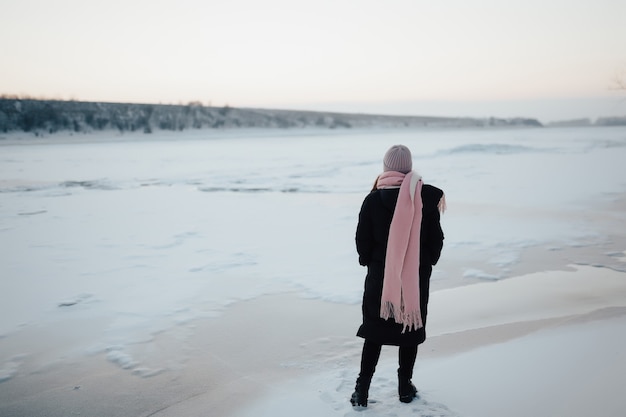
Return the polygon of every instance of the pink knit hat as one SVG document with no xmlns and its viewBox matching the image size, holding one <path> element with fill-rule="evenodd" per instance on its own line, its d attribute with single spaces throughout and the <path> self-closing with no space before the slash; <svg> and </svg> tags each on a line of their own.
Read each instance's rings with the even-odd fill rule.
<svg viewBox="0 0 626 417">
<path fill-rule="evenodd" d="M 402 145 L 394 145 L 387 151 L 384 157 L 383 162 L 384 171 L 397 171 L 406 174 L 412 170 L 412 156 L 410 150 L 406 146 Z"/>
</svg>

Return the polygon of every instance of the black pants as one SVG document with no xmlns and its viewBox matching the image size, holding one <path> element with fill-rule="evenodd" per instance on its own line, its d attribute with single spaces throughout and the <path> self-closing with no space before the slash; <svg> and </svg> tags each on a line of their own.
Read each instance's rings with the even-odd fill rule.
<svg viewBox="0 0 626 417">
<path fill-rule="evenodd" d="M 365 340 L 363 347 L 361 362 L 361 367 L 359 377 L 362 381 L 370 381 L 373 375 L 380 356 L 382 345 Z M 399 347 L 398 361 L 399 365 L 398 372 L 398 376 L 401 378 L 410 380 L 412 378 L 413 370 L 416 359 L 418 348 L 417 346 L 403 346 Z"/>
</svg>

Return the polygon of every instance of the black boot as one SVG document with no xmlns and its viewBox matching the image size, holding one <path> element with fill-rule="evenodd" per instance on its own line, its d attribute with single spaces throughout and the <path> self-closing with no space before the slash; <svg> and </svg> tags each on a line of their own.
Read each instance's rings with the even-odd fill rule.
<svg viewBox="0 0 626 417">
<path fill-rule="evenodd" d="M 400 401 L 404 403 L 410 403 L 417 395 L 417 388 L 412 384 L 411 379 L 413 374 L 413 370 L 417 354 L 417 346 L 399 347 L 399 359 L 398 380 L 398 392 Z"/>
<path fill-rule="evenodd" d="M 367 407 L 368 397 L 368 393 L 373 375 L 374 375 L 381 351 L 382 345 L 366 340 L 364 342 L 361 360 L 360 372 L 356 382 L 355 392 L 352 395 L 350 401 L 353 406 Z"/>
<path fill-rule="evenodd" d="M 412 402 L 415 397 L 416 399 L 418 390 L 409 378 L 399 376 L 398 381 L 398 388 L 399 400 L 404 403 L 408 403 Z"/>
<path fill-rule="evenodd" d="M 368 395 L 369 388 L 371 380 L 365 380 L 359 377 L 357 380 L 354 393 L 352 395 L 350 401 L 353 406 L 367 407 Z"/>
</svg>

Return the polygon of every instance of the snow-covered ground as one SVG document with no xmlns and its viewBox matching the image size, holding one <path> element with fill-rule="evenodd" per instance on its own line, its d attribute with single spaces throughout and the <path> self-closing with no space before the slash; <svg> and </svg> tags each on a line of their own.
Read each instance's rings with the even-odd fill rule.
<svg viewBox="0 0 626 417">
<path fill-rule="evenodd" d="M 321 381 L 344 388 L 309 397 L 307 388 L 293 393 L 294 403 L 325 404 L 339 413 L 355 376 L 360 341 L 352 336 L 357 327 L 364 271 L 356 262 L 354 231 L 360 203 L 382 168 L 382 155 L 391 144 L 402 143 L 413 149 L 414 167 L 430 183 L 444 189 L 449 207 L 442 221 L 446 237 L 443 256 L 432 277 L 433 302 L 428 333 L 435 336 L 512 323 L 591 313 L 606 307 L 626 306 L 624 252 L 626 128 L 553 129 L 300 131 L 205 131 L 116 136 L 93 135 L 36 139 L 6 134 L 0 144 L 0 405 L 19 386 L 54 364 L 98 358 L 145 384 L 189 368 L 196 323 L 227 320 L 234 305 L 283 294 L 355 311 L 341 369 L 318 369 L 302 386 Z M 447 401 L 445 377 L 432 380 L 434 415 L 480 415 L 463 401 Z M 563 302 L 550 303 L 557 290 L 543 288 L 543 270 L 570 274 L 582 289 Z M 247 405 L 247 415 L 292 415 L 293 408 L 282 414 L 270 411 L 278 397 L 269 392 L 265 398 Z M 528 340 L 528 350 L 535 344 L 570 343 L 573 332 L 567 329 Z M 512 350 L 505 345 L 469 352 L 457 360 L 475 361 L 471 355 L 501 357 Z M 424 370 L 423 379 L 456 361 L 436 357 Z M 450 319 L 451 306 L 474 311 Z M 19 415 L 20 401 L 13 396 L 9 415 Z M 619 318 L 607 319 L 603 329 L 625 322 Z M 74 326 L 82 330 L 72 334 L 52 329 Z M 255 331 L 262 336 L 266 323 L 255 322 Z M 291 354 L 294 368 L 307 361 Z M 403 415 L 404 411 L 394 404 L 390 415 Z M 328 346 L 326 350 L 340 354 L 341 346 Z M 501 299 L 496 306 L 479 299 Z M 581 324 L 577 334 L 585 333 L 590 325 Z M 383 409 L 383 397 L 371 409 Z M 592 288 L 599 290 L 593 297 L 584 295 Z M 474 307 L 493 306 L 479 314 Z M 537 313 L 515 315 L 526 308 Z M 522 294 L 520 305 L 511 294 Z M 598 275 L 597 287 L 588 284 Z M 602 280 L 611 275 L 609 288 Z M 164 334 L 173 340 L 161 343 Z"/>
<path fill-rule="evenodd" d="M 444 339 L 438 344 L 425 343 L 415 369 L 414 380 L 419 389 L 419 398 L 407 405 L 399 402 L 397 396 L 397 348 L 386 347 L 372 383 L 367 415 L 381 416 L 486 417 L 522 417 L 530 415 L 574 417 L 595 415 L 617 417 L 623 415 L 626 405 L 622 390 L 626 383 L 626 353 L 623 348 L 626 338 L 626 291 L 625 274 L 603 268 L 581 267 L 573 271 L 539 273 L 517 277 L 497 283 L 485 283 L 435 292 L 431 301 L 430 337 Z M 319 366 L 322 372 L 306 373 L 304 378 L 270 387 L 268 395 L 244 408 L 237 417 L 280 416 L 359 416 L 363 409 L 352 409 L 346 398 L 353 391 L 358 361 L 336 356 L 328 359 Z M 444 356 L 432 354 L 440 348 L 455 352 Z M 508 335 L 503 334 L 512 323 L 519 326 Z M 464 336 L 446 339 L 451 334 Z M 467 346 L 472 341 L 478 345 Z"/>
</svg>

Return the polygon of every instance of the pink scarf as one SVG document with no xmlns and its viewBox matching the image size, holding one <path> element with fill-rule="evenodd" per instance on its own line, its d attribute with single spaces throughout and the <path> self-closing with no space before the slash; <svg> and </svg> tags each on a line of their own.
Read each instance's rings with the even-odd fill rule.
<svg viewBox="0 0 626 417">
<path fill-rule="evenodd" d="M 403 325 L 403 333 L 407 330 L 423 328 L 420 306 L 419 274 L 420 240 L 422 213 L 421 189 L 423 184 L 420 176 L 412 171 L 407 174 L 391 171 L 387 171 L 380 176 L 377 182 L 377 188 L 400 188 L 399 194 L 391 224 L 389 233 L 385 264 L 380 316 L 384 319 L 394 318 L 395 322 Z"/>
</svg>

